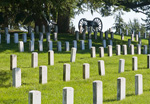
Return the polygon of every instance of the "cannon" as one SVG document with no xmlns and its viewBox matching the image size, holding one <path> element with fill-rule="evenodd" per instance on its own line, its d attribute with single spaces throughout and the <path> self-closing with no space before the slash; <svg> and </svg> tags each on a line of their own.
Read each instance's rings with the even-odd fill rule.
<svg viewBox="0 0 150 104">
<path fill-rule="evenodd" d="M 95 32 L 93 31 L 98 31 L 98 32 L 102 31 L 103 26 L 102 22 L 100 18 L 97 17 L 93 19 L 93 21 L 85 19 L 85 18 L 80 19 L 79 23 L 78 24 L 79 31 L 82 32 L 87 30 L 87 28 L 92 27 L 92 31 Z"/>
</svg>

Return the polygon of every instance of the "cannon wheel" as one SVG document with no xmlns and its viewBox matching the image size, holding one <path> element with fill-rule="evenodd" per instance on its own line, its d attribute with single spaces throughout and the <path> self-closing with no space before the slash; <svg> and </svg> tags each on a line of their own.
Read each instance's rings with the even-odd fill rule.
<svg viewBox="0 0 150 104">
<path fill-rule="evenodd" d="M 98 27 L 98 32 L 102 31 L 103 26 L 102 22 L 100 18 L 97 17 L 93 19 L 93 31 L 95 31 L 95 28 Z"/>
<path fill-rule="evenodd" d="M 86 28 L 83 26 L 87 26 L 87 20 L 84 18 L 80 19 L 80 20 L 78 24 L 79 31 L 81 32 Z M 80 28 L 81 27 L 83 28 Z"/>
</svg>

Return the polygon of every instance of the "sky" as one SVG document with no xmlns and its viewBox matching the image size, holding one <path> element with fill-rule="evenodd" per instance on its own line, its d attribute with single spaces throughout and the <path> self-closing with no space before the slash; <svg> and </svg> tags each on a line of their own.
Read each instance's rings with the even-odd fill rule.
<svg viewBox="0 0 150 104">
<path fill-rule="evenodd" d="M 84 12 L 84 14 L 76 15 L 74 19 L 72 19 L 73 25 L 74 25 L 76 30 L 78 31 L 78 23 L 81 18 L 86 18 L 88 20 L 92 20 L 96 17 L 98 17 L 102 20 L 103 26 L 102 32 L 103 30 L 103 32 L 107 30 L 113 26 L 115 25 L 113 25 L 115 21 L 114 16 L 113 14 L 113 16 L 103 17 L 98 13 L 96 12 L 93 13 L 93 15 L 89 12 L 91 11 L 86 11 L 88 12 Z M 123 14 L 122 17 L 124 21 L 124 22 L 128 23 L 130 19 L 131 21 L 135 18 L 137 19 L 141 22 L 139 23 L 143 23 L 144 22 L 140 19 L 143 18 L 145 19 L 146 17 L 144 14 L 140 13 L 136 13 L 133 11 L 129 12 L 124 12 L 124 16 Z"/>
</svg>

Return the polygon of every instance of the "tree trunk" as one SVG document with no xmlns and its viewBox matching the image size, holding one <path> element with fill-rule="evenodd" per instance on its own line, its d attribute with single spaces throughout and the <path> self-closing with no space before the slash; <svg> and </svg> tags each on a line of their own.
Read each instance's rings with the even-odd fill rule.
<svg viewBox="0 0 150 104">
<path fill-rule="evenodd" d="M 58 14 L 57 22 L 58 28 L 58 32 L 61 33 L 68 33 L 69 31 L 70 17 L 70 9 L 66 10 L 68 11 L 59 11 Z M 64 12 L 66 14 L 61 14 Z"/>
</svg>

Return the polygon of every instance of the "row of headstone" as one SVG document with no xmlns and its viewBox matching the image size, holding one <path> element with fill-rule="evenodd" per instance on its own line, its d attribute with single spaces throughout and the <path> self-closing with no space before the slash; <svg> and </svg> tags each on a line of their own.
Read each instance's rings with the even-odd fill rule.
<svg viewBox="0 0 150 104">
<path fill-rule="evenodd" d="M 103 104 L 103 82 L 99 80 L 95 80 L 97 81 L 93 81 L 93 104 Z M 126 79 L 123 77 L 119 77 L 117 80 L 117 100 L 121 100 L 125 99 L 126 95 Z M 62 103 L 65 104 L 74 104 L 74 88 L 70 87 L 64 87 L 63 90 L 63 99 Z M 41 104 L 41 93 L 40 91 L 32 90 L 33 91 L 29 91 L 28 103 L 31 104 Z M 141 74 L 136 74 L 135 77 L 135 95 L 139 95 L 143 94 L 143 78 Z"/>
</svg>

